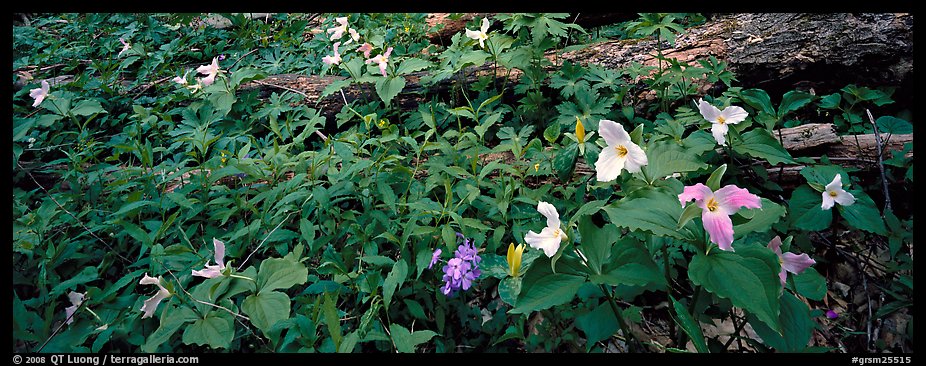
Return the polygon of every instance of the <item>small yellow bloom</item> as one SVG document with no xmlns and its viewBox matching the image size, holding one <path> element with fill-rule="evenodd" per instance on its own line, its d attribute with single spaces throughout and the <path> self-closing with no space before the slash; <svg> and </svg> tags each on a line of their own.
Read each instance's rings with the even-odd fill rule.
<svg viewBox="0 0 926 366">
<path fill-rule="evenodd" d="M 513 243 L 510 243 L 507 253 L 507 260 L 509 268 L 509 275 L 513 277 L 518 277 L 521 265 L 523 250 L 524 252 L 524 244 L 519 244 L 516 248 Z"/>
<path fill-rule="evenodd" d="M 575 130 L 577 131 L 575 133 L 579 143 L 583 143 L 584 142 L 585 134 L 585 130 L 583 125 L 579 117 L 576 117 L 577 121 Z"/>
<path fill-rule="evenodd" d="M 535 165 L 534 163 L 535 172 L 539 172 L 539 165 L 541 164 L 537 163 Z"/>
<path fill-rule="evenodd" d="M 380 128 L 384 128 L 386 126 L 387 122 L 385 119 L 381 119 L 378 124 L 378 125 Z"/>
</svg>

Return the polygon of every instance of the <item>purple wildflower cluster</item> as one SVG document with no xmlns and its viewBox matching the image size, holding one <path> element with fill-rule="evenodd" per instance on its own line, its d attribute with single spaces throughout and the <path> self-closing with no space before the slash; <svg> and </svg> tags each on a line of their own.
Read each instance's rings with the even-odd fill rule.
<svg viewBox="0 0 926 366">
<path fill-rule="evenodd" d="M 466 291 L 472 286 L 472 282 L 482 274 L 477 265 L 481 260 L 478 254 L 478 249 L 467 239 L 458 233 L 457 236 L 464 238 L 464 242 L 460 244 L 454 254 L 454 258 L 451 258 L 443 268 L 444 275 L 442 279 L 446 283 L 441 289 L 442 293 L 449 296 L 461 290 Z M 440 260 L 441 249 L 437 249 L 432 255 L 432 259 L 428 268 L 430 269 L 434 264 Z"/>
</svg>

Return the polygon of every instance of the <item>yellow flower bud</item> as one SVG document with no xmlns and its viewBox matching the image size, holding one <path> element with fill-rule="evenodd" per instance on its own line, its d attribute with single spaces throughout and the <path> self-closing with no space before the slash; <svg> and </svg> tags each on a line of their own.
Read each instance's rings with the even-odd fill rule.
<svg viewBox="0 0 926 366">
<path fill-rule="evenodd" d="M 518 277 L 521 265 L 524 248 L 524 244 L 519 244 L 516 248 L 513 243 L 510 243 L 507 253 L 507 260 L 509 267 L 509 275 L 513 277 Z"/>
<path fill-rule="evenodd" d="M 577 131 L 575 133 L 579 143 L 583 143 L 584 142 L 585 134 L 585 130 L 583 125 L 579 117 L 576 117 L 577 121 L 575 130 Z"/>
</svg>

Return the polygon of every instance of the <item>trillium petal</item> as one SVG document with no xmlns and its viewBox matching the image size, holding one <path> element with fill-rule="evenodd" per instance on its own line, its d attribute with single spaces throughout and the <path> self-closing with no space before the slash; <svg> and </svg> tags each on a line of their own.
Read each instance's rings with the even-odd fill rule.
<svg viewBox="0 0 926 366">
<path fill-rule="evenodd" d="M 642 166 L 648 165 L 648 159 L 644 151 L 637 145 L 631 142 L 625 145 L 628 151 L 626 158 L 625 167 L 630 173 L 635 173 L 641 171 Z"/>
<path fill-rule="evenodd" d="M 225 244 L 221 241 L 215 238 L 213 239 L 214 249 L 214 258 L 216 262 L 219 266 L 223 267 L 225 266 L 224 261 L 226 250 Z"/>
<path fill-rule="evenodd" d="M 718 245 L 721 250 L 732 251 L 733 234 L 734 234 L 732 222 L 728 214 L 719 209 L 713 212 L 707 210 L 702 210 L 702 219 L 705 229 L 708 233 L 712 242 Z"/>
<path fill-rule="evenodd" d="M 815 262 L 808 254 L 804 253 L 799 255 L 794 253 L 787 252 L 782 254 L 781 258 L 782 262 L 782 269 L 795 274 L 799 274 L 809 267 L 815 264 Z"/>
<path fill-rule="evenodd" d="M 629 134 L 624 129 L 622 125 L 616 122 L 604 119 L 599 121 L 599 133 L 604 139 L 607 145 L 613 147 L 622 144 L 626 144 L 631 142 Z"/>
<path fill-rule="evenodd" d="M 852 194 L 844 190 L 840 189 L 837 193 L 837 196 L 833 200 L 843 206 L 848 206 L 854 204 L 856 199 Z"/>
<path fill-rule="evenodd" d="M 532 231 L 528 232 L 525 237 L 525 241 L 533 248 L 542 250 L 549 258 L 555 255 L 559 248 L 561 240 L 561 236 L 556 233 L 557 229 L 546 227 L 539 234 Z"/>
<path fill-rule="evenodd" d="M 744 121 L 748 114 L 743 108 L 736 106 L 731 106 L 726 108 L 720 113 L 720 117 L 723 117 L 726 124 L 736 124 L 740 122 Z"/>
<path fill-rule="evenodd" d="M 707 120 L 713 123 L 717 121 L 717 117 L 721 116 L 721 111 L 717 108 L 702 99 L 699 99 L 698 106 L 700 112 L 703 117 Z"/>
<path fill-rule="evenodd" d="M 837 173 L 833 180 L 828 184 L 825 186 L 825 190 L 828 191 L 833 191 L 842 190 L 841 175 Z"/>
<path fill-rule="evenodd" d="M 470 38 L 471 39 L 477 40 L 480 38 L 480 34 L 482 34 L 478 31 L 466 29 L 465 32 L 466 37 Z"/>
<path fill-rule="evenodd" d="M 483 34 L 487 32 L 490 26 L 490 23 L 487 17 L 484 17 L 482 21 L 481 27 L 480 30 Z"/>
<path fill-rule="evenodd" d="M 67 319 L 66 324 L 70 324 L 73 323 L 73 318 L 72 316 L 79 306 L 80 305 L 71 305 L 73 306 L 66 307 L 65 310 L 65 318 Z"/>
<path fill-rule="evenodd" d="M 209 85 L 213 84 L 216 76 L 216 74 L 211 74 L 206 77 L 201 79 L 201 83 L 205 86 L 209 86 Z"/>
<path fill-rule="evenodd" d="M 597 180 L 600 182 L 608 182 L 617 178 L 620 174 L 626 163 L 626 157 L 619 157 L 614 147 L 608 146 L 601 151 L 595 165 Z"/>
<path fill-rule="evenodd" d="M 726 124 L 716 123 L 712 123 L 711 132 L 713 136 L 719 145 L 724 146 L 726 145 L 725 136 L 727 133 L 729 128 Z"/>
<path fill-rule="evenodd" d="M 554 228 L 560 228 L 560 221 L 558 212 L 555 207 L 551 204 L 543 201 L 538 202 L 537 211 L 547 218 L 547 227 Z"/>
<path fill-rule="evenodd" d="M 700 182 L 692 186 L 688 186 L 684 187 L 683 192 L 678 195 L 680 202 L 684 207 L 686 202 L 693 200 L 697 201 L 701 201 L 708 197 L 714 196 L 710 188 Z"/>
<path fill-rule="evenodd" d="M 780 247 L 782 243 L 781 238 L 778 236 L 774 237 L 769 243 L 767 247 L 777 254 L 780 257 L 782 253 Z"/>
<path fill-rule="evenodd" d="M 151 317 L 154 313 L 156 311 L 157 307 L 162 300 L 168 297 L 169 293 L 160 289 L 155 295 L 148 299 L 144 301 L 144 305 L 142 306 L 141 311 L 144 312 L 142 319 Z"/>
<path fill-rule="evenodd" d="M 821 208 L 824 210 L 829 210 L 834 206 L 835 202 L 835 198 L 830 195 L 829 191 L 827 190 L 822 193 L 822 201 Z"/>
<path fill-rule="evenodd" d="M 734 185 L 727 185 L 714 192 L 714 196 L 722 209 L 728 214 L 735 214 L 741 207 L 752 208 L 761 208 L 761 199 L 756 195 L 743 188 L 740 188 Z"/>
</svg>

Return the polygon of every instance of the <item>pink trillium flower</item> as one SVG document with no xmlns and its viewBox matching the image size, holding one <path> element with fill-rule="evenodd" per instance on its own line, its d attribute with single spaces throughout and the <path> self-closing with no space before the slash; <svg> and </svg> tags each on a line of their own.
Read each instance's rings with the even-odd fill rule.
<svg viewBox="0 0 926 366">
<path fill-rule="evenodd" d="M 641 171 L 641 167 L 648 164 L 648 160 L 643 150 L 637 145 L 632 142 L 629 135 L 624 129 L 622 125 L 616 122 L 604 119 L 600 121 L 599 132 L 604 139 L 608 146 L 602 150 L 595 164 L 595 167 L 598 181 L 603 182 L 611 181 L 617 178 L 620 174 L 622 169 L 626 168 L 628 172 L 633 173 Z"/>
<path fill-rule="evenodd" d="M 341 42 L 335 42 L 333 46 L 334 55 L 332 56 L 326 56 L 322 58 L 323 63 L 330 65 L 336 65 L 340 63 L 342 59 L 338 51 L 338 47 L 340 46 Z"/>
<path fill-rule="evenodd" d="M 540 201 L 538 204 L 537 209 L 542 215 L 546 217 L 547 225 L 539 234 L 532 231 L 528 232 L 525 237 L 525 241 L 533 248 L 543 250 L 544 254 L 550 257 L 554 256 L 558 250 L 562 241 L 568 238 L 560 228 L 561 224 L 557 210 L 553 205 L 546 202 Z"/>
<path fill-rule="evenodd" d="M 360 37 L 359 33 L 358 33 L 355 29 L 351 28 L 347 30 L 350 36 L 350 40 L 349 40 L 344 44 L 348 44 L 352 41 L 359 41 Z"/>
<path fill-rule="evenodd" d="M 44 99 L 46 98 L 49 93 L 50 86 L 46 80 L 41 80 L 41 88 L 30 89 L 30 97 L 34 98 L 35 100 L 32 106 L 36 107 L 41 104 Z"/>
<path fill-rule="evenodd" d="M 692 186 L 686 186 L 683 191 L 678 197 L 683 208 L 688 201 L 694 200 L 698 207 L 702 208 L 702 219 L 705 230 L 709 233 L 711 242 L 717 244 L 721 250 L 733 250 L 732 245 L 734 232 L 732 222 L 729 216 L 736 213 L 741 207 L 752 208 L 761 208 L 761 202 L 759 197 L 750 193 L 745 189 L 730 185 L 725 186 L 714 192 L 704 184 L 699 183 Z"/>
<path fill-rule="evenodd" d="M 484 41 L 488 39 L 488 35 L 487 32 L 490 25 L 488 18 L 483 18 L 481 27 L 478 31 L 466 29 L 465 34 L 467 37 L 476 40 L 478 40 L 481 48 L 484 48 Z"/>
<path fill-rule="evenodd" d="M 712 123 L 711 132 L 716 141 L 722 146 L 726 146 L 725 136 L 729 129 L 729 125 L 736 124 L 745 120 L 748 114 L 743 108 L 736 106 L 731 106 L 721 110 L 708 103 L 702 99 L 699 99 L 698 106 L 700 112 L 705 119 Z"/>
<path fill-rule="evenodd" d="M 198 73 L 208 75 L 204 78 L 200 80 L 205 87 L 211 85 L 214 81 L 216 76 L 220 71 L 218 63 L 218 58 L 214 56 L 212 63 L 209 65 L 203 65 L 197 68 L 196 70 Z"/>
<path fill-rule="evenodd" d="M 183 76 L 178 76 L 172 79 L 172 81 L 181 85 L 185 85 L 188 83 L 187 82 L 186 78 L 190 71 L 191 70 L 187 70 Z"/>
<path fill-rule="evenodd" d="M 779 276 L 782 286 L 784 286 L 786 282 L 787 276 L 787 271 L 795 274 L 799 274 L 809 267 L 815 264 L 815 261 L 805 253 L 799 255 L 789 252 L 783 254 L 780 247 L 782 243 L 780 237 L 776 236 L 769 243 L 767 247 L 775 252 L 778 257 L 781 268 Z"/>
<path fill-rule="evenodd" d="M 390 55 L 393 49 L 392 47 L 389 47 L 385 53 L 376 56 L 372 58 L 365 61 L 366 64 L 378 63 L 382 76 L 386 76 L 386 67 L 388 63 Z"/>
<path fill-rule="evenodd" d="M 155 295 L 145 301 L 141 309 L 144 313 L 141 319 L 151 317 L 157 308 L 157 307 L 162 300 L 171 296 L 169 291 L 161 285 L 161 277 L 150 277 L 146 273 L 139 282 L 139 284 L 152 285 L 157 285 L 159 289 Z"/>
<path fill-rule="evenodd" d="M 192 270 L 192 275 L 208 278 L 213 278 L 221 276 L 226 267 L 224 261 L 226 247 L 224 243 L 214 237 L 213 241 L 214 247 L 214 258 L 217 265 L 209 265 L 208 260 L 203 270 L 196 271 L 198 270 Z"/>
<path fill-rule="evenodd" d="M 66 323 L 70 324 L 74 321 L 72 316 L 82 303 L 86 294 L 87 293 L 79 293 L 72 291 L 68 295 L 69 301 L 71 302 L 72 306 L 65 308 L 66 319 L 67 319 Z"/>
<path fill-rule="evenodd" d="M 365 58 L 369 58 L 370 54 L 373 49 L 372 45 L 369 43 L 364 43 L 359 47 L 358 47 L 356 51 L 359 52 L 363 52 Z"/>
<path fill-rule="evenodd" d="M 333 28 L 327 29 L 327 33 L 331 34 L 330 39 L 333 40 L 337 40 L 341 38 L 345 32 L 348 32 L 348 17 L 338 17 L 334 20 L 341 25 Z"/>
<path fill-rule="evenodd" d="M 121 56 L 131 48 L 131 47 L 130 43 L 126 42 L 123 38 L 119 38 L 119 41 L 123 44 L 123 48 L 122 49 L 118 54 L 117 56 Z"/>
<path fill-rule="evenodd" d="M 842 188 L 841 175 L 837 173 L 832 182 L 826 185 L 823 193 L 822 194 L 822 210 L 829 210 L 837 203 L 843 206 L 848 206 L 855 203 L 855 197 L 850 193 L 849 193 Z"/>
</svg>

